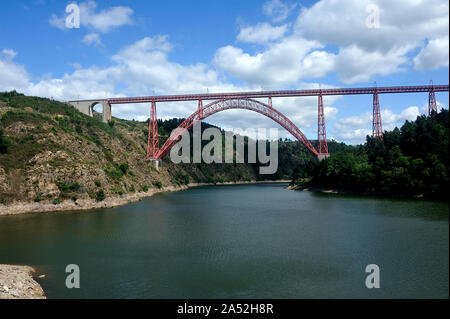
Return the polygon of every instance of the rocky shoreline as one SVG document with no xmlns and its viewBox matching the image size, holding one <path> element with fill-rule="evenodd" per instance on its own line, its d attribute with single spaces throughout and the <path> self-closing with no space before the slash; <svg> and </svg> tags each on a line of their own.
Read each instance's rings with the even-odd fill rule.
<svg viewBox="0 0 450 319">
<path fill-rule="evenodd" d="M 424 199 L 424 194 L 414 196 L 408 195 L 398 195 L 388 196 L 384 195 L 384 196 L 371 193 L 368 192 L 356 191 L 355 190 L 351 191 L 339 189 L 332 189 L 320 187 L 301 186 L 301 185 L 291 184 L 284 188 L 289 190 L 304 191 L 316 192 L 332 194 L 340 194 L 353 195 L 362 196 L 377 197 L 381 197 L 397 199 Z"/>
<path fill-rule="evenodd" d="M 46 299 L 43 289 L 33 278 L 35 271 L 31 266 L 4 265 L 0 264 L 0 299 Z"/>
<path fill-rule="evenodd" d="M 144 192 L 123 195 L 119 197 L 106 198 L 106 199 L 100 202 L 93 199 L 79 199 L 75 201 L 67 200 L 59 204 L 47 203 L 24 202 L 20 202 L 9 205 L 0 205 L 0 216 L 24 214 L 29 213 L 36 213 L 68 211 L 87 210 L 95 209 L 110 208 L 124 205 L 142 200 L 144 198 L 152 196 L 158 193 L 178 191 L 185 190 L 192 187 L 219 185 L 234 185 L 245 184 L 268 183 L 280 183 L 291 182 L 287 180 L 277 180 L 273 181 L 253 181 L 231 182 L 218 183 L 214 184 L 208 183 L 198 183 L 179 186 L 170 186 L 159 189 L 154 189 Z"/>
<path fill-rule="evenodd" d="M 325 193 L 340 194 L 347 193 L 351 193 L 334 189 L 330 189 L 313 187 L 309 187 L 292 184 L 289 185 L 285 188 L 289 190 L 307 191 L 320 192 Z"/>
</svg>

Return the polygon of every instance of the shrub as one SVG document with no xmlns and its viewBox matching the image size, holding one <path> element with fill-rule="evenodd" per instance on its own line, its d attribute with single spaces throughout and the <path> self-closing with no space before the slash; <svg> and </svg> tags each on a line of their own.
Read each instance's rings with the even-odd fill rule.
<svg viewBox="0 0 450 319">
<path fill-rule="evenodd" d="M 61 202 L 62 202 L 60 198 L 57 198 L 53 200 L 53 204 L 56 205 L 61 204 Z"/>
<path fill-rule="evenodd" d="M 96 194 L 96 200 L 99 202 L 104 200 L 106 196 L 105 195 L 104 191 L 103 190 L 99 190 Z"/>
<path fill-rule="evenodd" d="M 71 192 L 75 192 L 79 190 L 80 190 L 81 186 L 79 183 L 76 182 L 69 185 L 68 185 L 64 183 L 58 183 L 57 185 L 61 192 L 66 193 Z"/>
<path fill-rule="evenodd" d="M 34 199 L 34 202 L 38 202 L 42 201 L 42 196 L 41 198 L 40 194 L 37 194 Z"/>
<path fill-rule="evenodd" d="M 69 187 L 70 190 L 73 191 L 78 191 L 81 187 L 81 185 L 80 184 L 76 182 L 76 183 L 71 184 Z"/>
<path fill-rule="evenodd" d="M 153 186 L 154 186 L 159 189 L 163 188 L 162 187 L 162 183 L 159 181 L 155 181 L 154 183 L 153 181 Z"/>
<path fill-rule="evenodd" d="M 126 174 L 129 168 L 129 165 L 127 163 L 123 163 L 121 165 L 120 163 L 119 169 L 123 172 L 121 173 Z"/>
<path fill-rule="evenodd" d="M 102 185 L 100 180 L 95 180 L 94 182 L 97 187 L 101 187 L 101 185 Z"/>
<path fill-rule="evenodd" d="M 150 189 L 149 188 L 147 185 L 143 185 L 141 188 L 141 191 L 146 192 Z"/>
<path fill-rule="evenodd" d="M 110 169 L 104 169 L 105 173 L 112 178 L 118 180 L 122 178 L 123 174 L 123 172 L 119 169 L 115 167 L 114 167 Z"/>
</svg>

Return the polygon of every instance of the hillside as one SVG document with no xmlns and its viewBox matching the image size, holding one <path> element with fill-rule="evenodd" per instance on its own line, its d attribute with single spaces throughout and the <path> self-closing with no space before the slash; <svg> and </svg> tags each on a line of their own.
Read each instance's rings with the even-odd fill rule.
<svg viewBox="0 0 450 319">
<path fill-rule="evenodd" d="M 330 188 L 355 192 L 388 196 L 439 198 L 448 200 L 449 181 L 448 177 L 449 159 L 449 111 L 444 109 L 438 113 L 434 113 L 429 116 L 421 115 L 414 121 L 408 121 L 400 128 L 385 132 L 383 140 L 367 136 L 366 144 L 357 146 L 348 146 L 336 152 L 331 153 L 330 157 L 320 163 L 315 162 L 309 167 L 299 166 L 294 175 L 294 184 L 300 187 L 307 187 Z"/>
<path fill-rule="evenodd" d="M 14 92 L 0 93 L 0 204 L 8 205 L 17 202 L 37 202 L 59 204 L 64 201 L 73 201 L 91 199 L 101 202 L 106 198 L 117 198 L 127 194 L 132 194 L 170 186 L 178 186 L 191 183 L 210 183 L 290 178 L 295 168 L 306 161 L 314 160 L 299 142 L 280 142 L 280 167 L 277 173 L 272 176 L 258 176 L 258 164 L 173 164 L 168 158 L 164 159 L 162 168 L 158 171 L 145 159 L 148 128 L 148 122 L 129 121 L 115 118 L 107 124 L 97 119 L 86 116 L 69 105 L 48 99 L 27 96 Z M 182 118 L 159 122 L 160 143 L 164 142 L 171 130 L 177 126 Z M 203 123 L 203 129 L 210 125 Z"/>
</svg>

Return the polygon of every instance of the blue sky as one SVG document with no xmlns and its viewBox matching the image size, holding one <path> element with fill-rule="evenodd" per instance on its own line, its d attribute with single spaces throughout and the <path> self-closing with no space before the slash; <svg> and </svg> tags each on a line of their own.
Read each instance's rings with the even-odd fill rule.
<svg viewBox="0 0 450 319">
<path fill-rule="evenodd" d="M 16 89 L 27 94 L 50 97 L 63 101 L 79 98 L 99 98 L 118 96 L 212 92 L 246 90 L 373 86 L 375 80 L 378 86 L 428 84 L 431 79 L 436 84 L 447 84 L 449 77 L 449 3 L 443 0 L 391 1 L 384 0 L 298 1 L 269 0 L 265 1 L 169 1 L 79 1 L 81 28 L 68 29 L 65 24 L 67 2 L 58 0 L 31 0 L 27 1 L 2 1 L 0 8 L 0 91 Z M 362 142 L 371 129 L 371 96 L 325 98 L 328 137 L 350 143 Z M 389 129 L 426 111 L 427 94 L 385 95 L 380 97 L 384 128 Z M 317 100 L 313 98 L 274 99 L 274 106 L 289 117 L 311 139 L 316 138 L 317 114 Z M 277 127 L 270 120 L 252 112 L 232 110 L 214 115 L 208 121 L 228 128 Z M 159 117 L 186 117 L 196 108 L 195 103 L 158 104 Z M 148 105 L 122 105 L 113 107 L 113 116 L 143 120 L 148 117 Z M 441 107 L 448 107 L 448 93 L 436 95 Z M 286 131 L 280 131 L 281 136 L 290 137 Z"/>
</svg>

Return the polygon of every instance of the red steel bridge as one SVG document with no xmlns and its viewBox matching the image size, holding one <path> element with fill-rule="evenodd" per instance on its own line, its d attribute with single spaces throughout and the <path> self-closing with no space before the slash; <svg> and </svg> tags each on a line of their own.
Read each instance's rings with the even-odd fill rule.
<svg viewBox="0 0 450 319">
<path fill-rule="evenodd" d="M 435 92 L 449 92 L 449 85 L 432 85 L 413 86 L 370 87 L 362 88 L 342 88 L 274 91 L 242 92 L 201 94 L 175 95 L 136 97 L 114 98 L 103 100 L 92 100 L 74 101 L 68 102 L 78 108 L 83 112 L 87 110 L 81 110 L 82 106 L 88 106 L 91 115 L 94 104 L 103 104 L 105 121 L 105 115 L 111 117 L 111 104 L 151 103 L 147 152 L 147 159 L 161 159 L 167 155 L 171 148 L 175 145 L 179 138 L 169 138 L 162 147 L 159 146 L 156 103 L 167 102 L 198 101 L 198 109 L 188 117 L 178 128 L 184 128 L 188 130 L 193 126 L 194 120 L 202 120 L 218 112 L 230 109 L 245 109 L 260 113 L 270 118 L 282 126 L 303 144 L 307 149 L 320 158 L 328 155 L 328 151 L 323 103 L 323 96 L 342 95 L 373 95 L 373 118 L 372 133 L 374 137 L 383 138 L 382 123 L 379 100 L 379 94 L 418 93 L 429 93 L 429 103 L 428 110 L 429 114 L 437 110 Z M 279 97 L 305 97 L 318 96 L 318 144 L 316 149 L 296 125 L 280 112 L 273 107 L 271 99 Z M 267 103 L 262 102 L 255 99 L 267 99 Z"/>
</svg>

